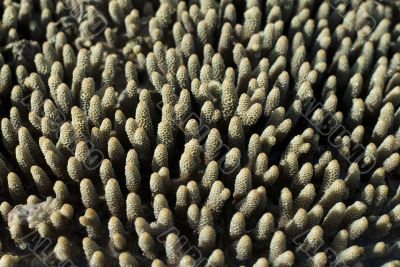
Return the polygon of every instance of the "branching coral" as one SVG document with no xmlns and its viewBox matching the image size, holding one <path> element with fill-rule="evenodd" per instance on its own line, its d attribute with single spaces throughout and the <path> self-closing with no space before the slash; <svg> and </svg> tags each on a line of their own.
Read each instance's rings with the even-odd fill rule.
<svg viewBox="0 0 400 267">
<path fill-rule="evenodd" d="M 0 101 L 1 105 L 0 184 L 0 266 L 122 266 L 203 266 L 212 267 L 235 266 L 399 266 L 400 242 L 400 54 L 400 4 L 389 1 L 326 1 L 304 0 L 295 1 L 171 0 L 150 1 L 114 0 L 109 1 L 5 0 L 1 3 L 0 44 Z"/>
</svg>

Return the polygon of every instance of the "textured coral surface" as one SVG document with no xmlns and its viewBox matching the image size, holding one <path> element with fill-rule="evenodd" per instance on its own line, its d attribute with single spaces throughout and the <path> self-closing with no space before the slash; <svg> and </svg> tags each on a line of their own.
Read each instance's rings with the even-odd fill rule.
<svg viewBox="0 0 400 267">
<path fill-rule="evenodd" d="M 0 267 L 34 266 L 131 267 L 141 266 L 218 267 L 230 266 L 279 267 L 299 266 L 303 267 L 400 266 L 400 5 L 399 1 L 357 0 L 109 0 L 3 0 L 0 6 Z"/>
</svg>

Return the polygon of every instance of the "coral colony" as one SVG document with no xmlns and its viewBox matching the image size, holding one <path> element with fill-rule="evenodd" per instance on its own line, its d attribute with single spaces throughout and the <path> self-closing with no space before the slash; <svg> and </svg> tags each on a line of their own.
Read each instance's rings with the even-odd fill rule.
<svg viewBox="0 0 400 267">
<path fill-rule="evenodd" d="M 227 266 L 260 267 L 327 267 L 400 266 L 400 2 L 386 0 L 120 0 L 2 0 L 0 6 L 0 222 L 0 267 L 168 267 L 223 267 Z"/>
</svg>

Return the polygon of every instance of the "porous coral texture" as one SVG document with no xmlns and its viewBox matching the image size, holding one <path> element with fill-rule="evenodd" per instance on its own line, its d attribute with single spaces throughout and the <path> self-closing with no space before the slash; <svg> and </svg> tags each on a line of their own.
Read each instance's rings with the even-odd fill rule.
<svg viewBox="0 0 400 267">
<path fill-rule="evenodd" d="M 3 0 L 0 6 L 0 267 L 37 266 L 129 267 L 196 266 L 216 267 L 233 266 L 276 267 L 373 266 L 400 267 L 400 3 L 387 0 L 191 0 L 187 1 L 171 0 L 62 0 Z"/>
</svg>

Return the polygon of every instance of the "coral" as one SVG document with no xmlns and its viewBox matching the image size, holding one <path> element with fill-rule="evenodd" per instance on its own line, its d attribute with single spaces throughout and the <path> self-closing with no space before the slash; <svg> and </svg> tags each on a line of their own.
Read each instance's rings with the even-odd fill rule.
<svg viewBox="0 0 400 267">
<path fill-rule="evenodd" d="M 0 46 L 0 253 L 0 266 L 159 266 L 258 266 L 399 266 L 400 224 L 400 5 L 394 1 L 350 1 L 204 0 L 190 1 L 170 0 L 154 1 L 112 0 L 108 1 L 4 0 L 1 5 Z M 44 243 L 46 251 L 36 251 Z"/>
</svg>

